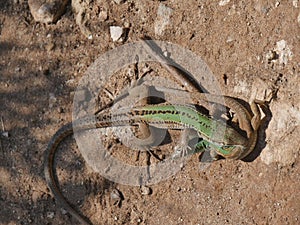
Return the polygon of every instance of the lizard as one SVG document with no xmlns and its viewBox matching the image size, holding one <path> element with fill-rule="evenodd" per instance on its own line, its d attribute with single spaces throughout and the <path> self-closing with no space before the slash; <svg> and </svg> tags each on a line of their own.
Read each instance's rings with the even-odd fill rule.
<svg viewBox="0 0 300 225">
<path fill-rule="evenodd" d="M 152 126 L 167 129 L 191 129 L 197 131 L 202 140 L 196 144 L 196 151 L 203 151 L 209 147 L 214 156 L 213 159 L 217 159 L 217 154 L 229 159 L 242 159 L 248 155 L 255 147 L 257 140 L 257 133 L 260 123 L 260 113 L 255 101 L 250 104 L 251 112 L 235 99 L 228 96 L 223 96 L 213 95 L 196 91 L 191 94 L 194 103 L 198 103 L 207 107 L 211 106 L 211 103 L 223 105 L 233 110 L 237 116 L 240 128 L 246 132 L 246 136 L 242 135 L 233 128 L 227 125 L 222 121 L 217 120 L 207 115 L 202 114 L 189 105 L 175 105 L 165 104 L 149 105 L 137 107 L 116 116 L 101 111 L 110 106 L 110 103 L 102 109 L 98 110 L 95 115 L 82 118 L 61 127 L 54 135 L 48 144 L 46 151 L 46 160 L 44 166 L 44 171 L 47 183 L 54 196 L 68 212 L 82 224 L 91 224 L 89 220 L 78 213 L 67 201 L 64 197 L 59 188 L 53 164 L 56 152 L 59 145 L 67 136 L 72 135 L 75 131 L 116 126 L 140 125 L 146 130 L 147 127 Z M 214 135 L 212 138 L 212 133 L 218 132 L 218 129 L 225 131 L 224 136 Z M 174 69 L 168 65 L 170 72 L 174 74 Z M 151 143 L 152 135 L 150 134 L 149 140 L 147 144 Z M 180 77 L 179 73 L 176 69 L 175 76 Z M 187 87 L 192 86 L 189 79 Z M 186 81 L 188 79 L 182 78 Z"/>
<path fill-rule="evenodd" d="M 151 126 L 166 129 L 184 129 L 188 128 L 197 131 L 203 139 L 195 146 L 201 151 L 206 148 L 210 147 L 219 154 L 226 158 L 233 158 L 232 155 L 239 155 L 247 150 L 248 139 L 239 134 L 235 129 L 227 125 L 224 121 L 215 119 L 201 113 L 188 105 L 174 105 L 162 103 L 163 104 L 141 106 L 135 107 L 126 112 L 114 115 L 109 112 L 103 112 L 96 115 L 84 117 L 63 126 L 54 134 L 49 143 L 46 150 L 46 159 L 44 167 L 44 171 L 47 183 L 53 194 L 66 210 L 80 222 L 83 224 L 90 224 L 88 220 L 80 215 L 71 207 L 62 194 L 59 188 L 53 164 L 57 148 L 62 141 L 68 136 L 72 134 L 76 131 L 117 126 L 131 126 L 145 123 Z M 218 135 L 218 131 L 224 131 L 224 136 Z"/>
</svg>

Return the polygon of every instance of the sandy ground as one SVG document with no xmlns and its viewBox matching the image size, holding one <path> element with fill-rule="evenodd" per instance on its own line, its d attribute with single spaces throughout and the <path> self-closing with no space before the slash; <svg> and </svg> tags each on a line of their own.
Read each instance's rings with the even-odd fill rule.
<svg viewBox="0 0 300 225">
<path fill-rule="evenodd" d="M 280 1 L 177 1 L 128 0 L 120 4 L 107 0 L 82 1 L 80 20 L 68 5 L 65 14 L 54 24 L 35 23 L 26 0 L 0 1 L 0 105 L 1 109 L 0 164 L 1 181 L 0 192 L 0 224 L 77 224 L 67 212 L 58 205 L 46 185 L 43 172 L 44 151 L 49 140 L 58 128 L 71 120 L 74 91 L 90 65 L 102 54 L 121 45 L 134 42 L 144 34 L 158 40 L 171 42 L 195 53 L 205 61 L 218 81 L 222 93 L 248 101 L 253 89 L 257 90 L 258 98 L 263 99 L 265 95 L 275 90 L 276 94 L 269 106 L 268 118 L 261 128 L 257 155 L 247 162 L 243 161 L 220 160 L 203 169 L 197 155 L 193 155 L 180 171 L 168 179 L 148 187 L 152 190 L 147 194 L 148 189 L 112 182 L 93 171 L 84 161 L 72 137 L 63 143 L 57 158 L 58 177 L 64 194 L 76 209 L 96 224 L 300 224 L 300 172 L 299 157 L 300 113 L 300 2 L 296 0 Z M 111 40 L 110 26 L 126 27 L 126 35 L 121 42 Z M 117 188 L 125 198 L 120 205 L 115 205 L 110 195 Z M 114 94 L 123 88 L 112 79 L 108 85 Z M 114 141 L 112 147 L 125 151 L 121 143 Z M 120 157 L 135 157 L 128 153 Z M 141 155 L 142 162 L 146 156 Z"/>
</svg>

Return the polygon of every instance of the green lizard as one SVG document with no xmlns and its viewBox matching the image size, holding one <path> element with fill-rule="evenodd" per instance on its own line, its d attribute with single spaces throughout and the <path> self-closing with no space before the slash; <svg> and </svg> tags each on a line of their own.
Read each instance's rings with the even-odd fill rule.
<svg viewBox="0 0 300 225">
<path fill-rule="evenodd" d="M 139 106 L 116 115 L 99 110 L 97 114 L 89 117 L 80 118 L 72 123 L 69 123 L 60 128 L 51 139 L 47 146 L 45 163 L 44 168 L 46 180 L 54 196 L 68 212 L 82 224 L 91 224 L 89 220 L 81 215 L 69 204 L 60 191 L 53 164 L 56 152 L 59 145 L 64 139 L 75 131 L 116 126 L 131 126 L 138 125 L 144 129 L 149 128 L 148 125 L 165 129 L 191 129 L 197 132 L 199 136 L 202 140 L 195 145 L 196 151 L 203 151 L 209 148 L 214 155 L 220 155 L 225 158 L 234 159 L 241 159 L 245 157 L 252 151 L 256 144 L 257 138 L 257 132 L 260 122 L 260 115 L 256 103 L 251 103 L 251 108 L 252 112 L 248 110 L 235 99 L 230 97 L 205 94 L 194 91 L 191 95 L 194 105 L 195 103 L 209 107 L 211 102 L 225 106 L 235 111 L 240 128 L 246 132 L 246 136 L 241 135 L 238 131 L 221 120 L 217 120 L 214 118 L 199 112 L 189 105 L 179 105 L 163 104 Z M 151 134 L 146 140 L 146 145 L 152 144 L 154 135 Z M 172 66 L 170 70 L 173 74 Z M 176 76 L 181 76 L 176 72 Z M 186 145 L 185 141 L 182 145 Z"/>
<path fill-rule="evenodd" d="M 71 134 L 75 131 L 116 126 L 132 126 L 145 123 L 155 127 L 167 129 L 184 129 L 189 128 L 198 132 L 199 136 L 204 139 L 197 144 L 196 148 L 201 151 L 205 148 L 211 148 L 219 154 L 225 157 L 246 151 L 248 139 L 242 136 L 234 129 L 226 125 L 223 121 L 215 120 L 199 112 L 187 105 L 177 105 L 159 104 L 157 105 L 150 105 L 133 108 L 129 111 L 115 115 L 108 112 L 102 112 L 95 116 L 81 118 L 60 128 L 52 138 L 47 147 L 47 159 L 45 165 L 45 175 L 47 183 L 55 197 L 62 203 L 63 207 L 82 223 L 84 224 L 88 224 L 86 220 L 77 213 L 66 201 L 59 189 L 53 166 L 56 151 L 58 146 L 63 139 Z M 224 135 L 218 135 L 218 132 L 224 130 Z"/>
</svg>

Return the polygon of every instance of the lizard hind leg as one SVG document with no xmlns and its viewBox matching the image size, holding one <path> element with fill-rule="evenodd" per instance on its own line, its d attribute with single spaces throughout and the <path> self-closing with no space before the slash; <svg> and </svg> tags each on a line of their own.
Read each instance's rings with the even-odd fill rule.
<svg viewBox="0 0 300 225">
<path fill-rule="evenodd" d="M 148 156 L 152 156 L 159 161 L 163 160 L 156 154 L 154 150 L 156 146 L 157 146 L 161 143 L 162 139 L 165 135 L 165 132 L 158 128 L 151 126 L 145 122 L 139 122 L 137 128 L 133 133 L 135 137 L 134 141 L 134 145 L 138 147 L 139 151 L 146 151 Z M 155 91 L 153 87 L 143 84 L 134 87 L 128 90 L 129 96 L 133 101 L 137 102 L 136 106 L 143 106 L 151 104 L 154 104 L 151 97 L 153 96 L 157 97 L 158 95 L 162 100 L 163 98 L 161 93 L 152 93 Z M 150 158 L 149 161 L 150 163 Z"/>
<path fill-rule="evenodd" d="M 195 147 L 195 150 L 196 154 L 198 152 L 204 153 L 209 152 L 209 155 L 207 155 L 202 159 L 201 157 L 201 161 L 208 162 L 210 162 L 218 160 L 220 157 L 216 150 L 211 145 L 207 140 L 202 139 L 202 140 L 197 143 Z"/>
<path fill-rule="evenodd" d="M 203 139 L 202 138 L 195 146 L 195 151 L 196 153 L 200 152 L 201 153 L 199 156 L 199 170 L 201 171 L 207 169 L 212 162 L 217 160 L 219 157 L 217 153 L 209 144 L 209 142 Z"/>
</svg>

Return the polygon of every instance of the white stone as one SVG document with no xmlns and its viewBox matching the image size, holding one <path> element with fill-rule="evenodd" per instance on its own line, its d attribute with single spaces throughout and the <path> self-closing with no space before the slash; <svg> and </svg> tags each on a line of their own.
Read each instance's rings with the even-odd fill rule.
<svg viewBox="0 0 300 225">
<path fill-rule="evenodd" d="M 99 20 L 102 22 L 106 20 L 107 20 L 108 16 L 108 11 L 106 9 L 102 9 L 99 14 Z"/>
<path fill-rule="evenodd" d="M 293 54 L 290 49 L 285 40 L 281 40 L 276 43 L 276 47 L 275 50 L 279 56 L 279 64 L 284 64 L 286 65 L 288 61 L 288 60 L 292 59 Z"/>
<path fill-rule="evenodd" d="M 49 96 L 49 108 L 52 108 L 55 103 L 57 102 L 57 98 L 55 97 L 54 93 L 50 93 Z"/>
<path fill-rule="evenodd" d="M 219 3 L 220 6 L 224 6 L 230 2 L 230 0 L 221 0 Z"/>
<path fill-rule="evenodd" d="M 116 26 L 110 26 L 110 33 L 111 37 L 114 42 L 119 40 L 122 36 L 124 31 L 122 27 Z"/>
<path fill-rule="evenodd" d="M 293 0 L 292 3 L 295 8 L 299 7 L 298 6 L 298 4 L 299 0 Z"/>
<path fill-rule="evenodd" d="M 267 164 L 274 163 L 272 162 L 278 163 L 282 166 L 292 165 L 295 162 L 300 150 L 299 142 L 300 128 L 300 111 L 299 107 L 295 106 L 293 107 L 283 101 L 274 102 L 269 109 L 272 111 L 273 117 L 270 123 L 266 132 L 268 142 L 266 146 L 263 150 L 260 156 L 262 161 Z"/>
<path fill-rule="evenodd" d="M 150 195 L 152 191 L 151 188 L 150 188 L 146 186 L 141 186 L 141 194 L 144 195 Z"/>
<path fill-rule="evenodd" d="M 161 3 L 160 4 L 157 11 L 157 17 L 155 22 L 154 27 L 155 34 L 159 36 L 163 34 L 166 28 L 166 26 L 170 24 L 170 16 L 172 15 L 173 11 L 174 10 L 170 8 Z"/>
<path fill-rule="evenodd" d="M 121 4 L 125 2 L 125 0 L 112 0 L 117 4 Z"/>
</svg>

